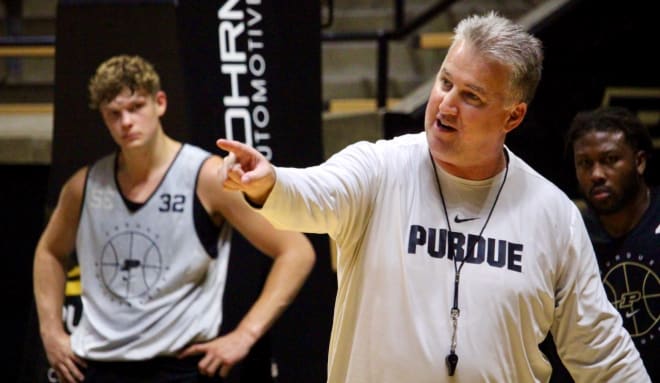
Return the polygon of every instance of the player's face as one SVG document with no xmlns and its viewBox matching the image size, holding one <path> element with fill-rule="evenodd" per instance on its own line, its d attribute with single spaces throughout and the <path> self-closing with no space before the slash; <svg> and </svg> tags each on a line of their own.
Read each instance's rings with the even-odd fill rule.
<svg viewBox="0 0 660 383">
<path fill-rule="evenodd" d="M 452 168 L 472 168 L 494 163 L 494 158 L 500 158 L 506 134 L 519 125 L 525 115 L 527 106 L 524 102 L 516 101 L 510 91 L 509 79 L 510 69 L 505 65 L 485 58 L 469 45 L 463 42 L 459 42 L 451 47 L 438 73 L 428 100 L 425 116 L 425 129 L 430 149 L 435 160 L 451 171 Z"/>
<path fill-rule="evenodd" d="M 131 92 L 128 88 L 124 88 L 114 99 L 107 103 L 103 103 L 100 108 L 102 117 L 114 140 L 120 147 L 126 149 L 141 146 L 151 141 L 156 134 L 161 128 L 160 117 L 164 114 L 166 107 L 166 98 L 164 92 L 159 92 L 152 96 L 143 91 Z"/>
<path fill-rule="evenodd" d="M 645 157 L 641 151 L 636 152 L 627 144 L 623 133 L 619 131 L 594 131 L 587 133 L 575 141 L 573 146 L 576 175 L 580 189 L 590 207 L 600 215 L 616 213 L 625 207 L 636 195 L 643 182 L 643 174 L 645 166 Z"/>
</svg>

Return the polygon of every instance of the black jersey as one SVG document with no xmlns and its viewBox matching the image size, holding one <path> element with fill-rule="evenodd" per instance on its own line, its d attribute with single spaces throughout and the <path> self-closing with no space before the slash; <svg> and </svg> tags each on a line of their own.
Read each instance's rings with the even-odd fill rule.
<svg viewBox="0 0 660 383">
<path fill-rule="evenodd" d="M 636 227 L 624 236 L 617 238 L 611 237 L 603 228 L 592 210 L 585 211 L 584 217 L 598 260 L 603 282 L 610 300 L 622 316 L 624 325 L 631 335 L 641 355 L 649 374 L 654 382 L 660 382 L 660 187 L 652 188 L 649 207 Z"/>
</svg>

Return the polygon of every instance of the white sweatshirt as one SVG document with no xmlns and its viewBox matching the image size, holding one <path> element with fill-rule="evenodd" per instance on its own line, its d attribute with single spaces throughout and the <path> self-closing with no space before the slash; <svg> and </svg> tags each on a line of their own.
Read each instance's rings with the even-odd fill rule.
<svg viewBox="0 0 660 383">
<path fill-rule="evenodd" d="M 509 168 L 503 189 L 482 235 L 478 238 L 504 177 L 504 171 L 487 181 L 463 180 L 437 169 L 452 231 L 448 227 L 433 169 L 424 132 L 375 143 L 359 142 L 348 147 L 321 165 L 304 169 L 276 168 L 277 182 L 261 212 L 278 227 L 312 233 L 328 233 L 337 243 L 338 286 L 328 363 L 328 381 L 332 383 L 548 382 L 552 368 L 538 346 L 551 330 L 558 347 L 558 353 L 577 382 L 650 382 L 646 371 L 618 313 L 608 301 L 599 276 L 596 260 L 579 211 L 564 193 L 508 150 Z M 466 261 L 460 277 L 457 345 L 458 364 L 454 378 L 449 378 L 445 361 L 451 342 L 450 312 L 454 288 L 455 264 L 464 258 L 466 243 L 478 243 Z"/>
</svg>

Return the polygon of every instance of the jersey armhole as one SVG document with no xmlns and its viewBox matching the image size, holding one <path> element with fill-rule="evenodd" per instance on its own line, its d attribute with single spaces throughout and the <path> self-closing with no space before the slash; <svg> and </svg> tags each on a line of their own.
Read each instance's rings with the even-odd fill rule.
<svg viewBox="0 0 660 383">
<path fill-rule="evenodd" d="M 210 155 L 200 163 L 195 180 L 193 203 L 193 219 L 195 230 L 200 241 L 209 256 L 214 259 L 218 257 L 218 241 L 221 227 L 226 224 L 226 219 L 220 225 L 216 225 L 209 214 L 205 209 L 200 199 L 197 191 L 201 170 L 205 162 L 210 159 Z"/>
</svg>

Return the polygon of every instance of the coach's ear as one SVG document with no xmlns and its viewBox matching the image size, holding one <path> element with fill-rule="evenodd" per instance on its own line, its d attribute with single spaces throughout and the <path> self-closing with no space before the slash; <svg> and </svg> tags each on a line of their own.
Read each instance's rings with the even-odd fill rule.
<svg viewBox="0 0 660 383">
<path fill-rule="evenodd" d="M 524 102 L 520 102 L 513 106 L 509 113 L 508 119 L 507 119 L 505 127 L 505 132 L 508 133 L 513 130 L 520 125 L 523 120 L 527 110 L 527 104 Z"/>
</svg>

